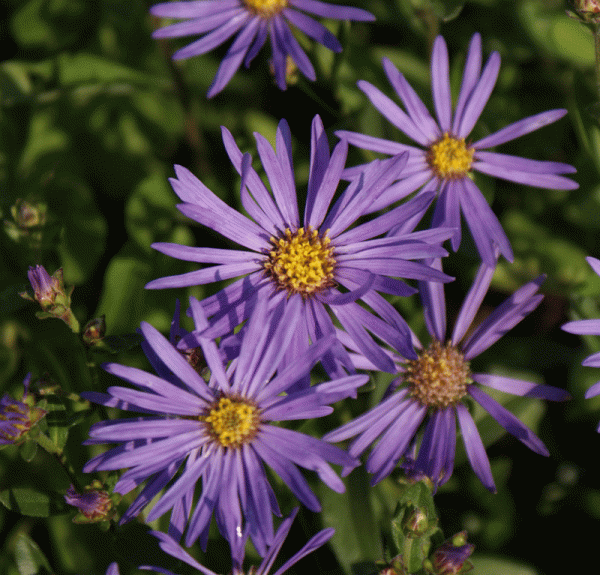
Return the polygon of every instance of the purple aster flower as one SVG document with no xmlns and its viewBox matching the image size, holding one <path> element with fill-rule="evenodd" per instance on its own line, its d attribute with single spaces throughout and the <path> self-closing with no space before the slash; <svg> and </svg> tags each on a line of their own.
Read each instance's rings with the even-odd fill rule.
<svg viewBox="0 0 600 575">
<path fill-rule="evenodd" d="M 154 16 L 179 19 L 183 21 L 154 31 L 153 37 L 160 38 L 200 35 L 204 36 L 174 53 L 173 59 L 183 59 L 205 53 L 222 44 L 237 34 L 219 68 L 207 96 L 212 97 L 223 89 L 242 63 L 248 67 L 269 37 L 272 49 L 274 74 L 279 89 L 286 90 L 286 61 L 288 54 L 303 74 L 313 82 L 316 78 L 314 68 L 290 29 L 290 24 L 334 52 L 341 52 L 342 47 L 337 38 L 321 24 L 309 17 L 306 13 L 332 19 L 362 21 L 371 21 L 376 18 L 366 10 L 330 4 L 316 0 L 196 0 L 190 1 L 167 2 L 155 5 L 150 10 Z"/>
<path fill-rule="evenodd" d="M 272 513 L 280 515 L 275 495 L 268 481 L 264 465 L 268 465 L 308 508 L 319 512 L 320 504 L 298 467 L 313 470 L 332 489 L 342 493 L 344 485 L 328 463 L 354 467 L 358 462 L 342 450 L 316 438 L 271 424 L 275 421 L 292 421 L 324 416 L 333 410 L 326 404 L 356 393 L 355 389 L 367 381 L 367 376 L 353 375 L 326 382 L 296 393 L 286 393 L 296 381 L 307 376 L 314 365 L 336 339 L 332 336 L 318 341 L 282 368 L 282 360 L 297 328 L 299 300 L 286 307 L 282 302 L 272 312 L 275 318 L 267 318 L 267 299 L 255 305 L 237 356 L 226 366 L 214 340 L 197 337 L 212 376 L 207 383 L 173 345 L 151 325 L 142 322 L 141 331 L 153 354 L 152 363 L 161 362 L 157 376 L 137 368 L 111 363 L 104 365 L 105 370 L 141 388 L 110 387 L 107 394 L 88 392 L 83 396 L 97 403 L 143 413 L 142 417 L 99 422 L 91 427 L 89 443 L 118 443 L 116 447 L 88 462 L 83 471 L 127 469 L 113 490 L 124 495 L 146 480 L 146 486 L 121 519 L 123 523 L 136 515 L 162 490 L 166 489 L 146 517 L 150 522 L 172 509 L 170 534 L 180 538 L 187 521 L 186 545 L 191 545 L 197 538 L 206 549 L 210 521 L 213 512 L 220 531 L 234 547 L 246 529 L 261 556 L 273 542 Z M 200 304 L 192 299 L 191 312 L 196 325 L 200 330 L 208 325 Z M 192 513 L 192 499 L 199 479 L 203 487 Z"/>
<path fill-rule="evenodd" d="M 46 410 L 28 404 L 28 395 L 31 378 L 31 373 L 28 373 L 23 382 L 24 388 L 24 392 L 23 401 L 16 400 L 7 394 L 4 394 L 0 400 L 0 445 L 14 444 L 20 440 L 28 433 L 32 426 L 40 420 L 43 416 L 47 414 Z"/>
<path fill-rule="evenodd" d="M 600 319 L 584 319 L 565 323 L 562 327 L 563 330 L 573 334 L 584 335 L 600 335 Z M 592 367 L 600 367 L 600 351 L 587 357 L 582 363 L 583 366 Z M 600 395 L 600 380 L 590 387 L 585 394 L 586 399 Z M 600 276 L 600 260 L 588 256 L 587 261 L 595 273 Z M 597 429 L 600 434 L 600 424 Z"/>
<path fill-rule="evenodd" d="M 230 333 L 249 316 L 253 295 L 268 298 L 270 309 L 281 302 L 293 306 L 303 318 L 291 349 L 292 355 L 306 349 L 308 342 L 335 332 L 329 309 L 368 358 L 381 370 L 394 371 L 394 364 L 368 332 L 393 346 L 406 357 L 414 357 L 408 327 L 396 310 L 380 293 L 405 296 L 417 292 L 398 278 L 449 282 L 449 276 L 422 263 L 408 260 L 443 256 L 447 253 L 439 244 L 455 231 L 443 228 L 418 232 L 408 229 L 401 235 L 382 237 L 391 227 L 426 212 L 434 193 L 425 194 L 381 216 L 352 227 L 370 205 L 399 175 L 405 164 L 407 155 L 400 155 L 383 164 L 375 162 L 358 178 L 354 180 L 331 206 L 347 156 L 347 142 L 340 141 L 331 154 L 321 120 L 317 115 L 312 124 L 311 155 L 307 197 L 302 220 L 299 212 L 291 155 L 291 137 L 287 123 L 282 119 L 277 131 L 275 152 L 261 134 L 255 134 L 259 154 L 272 188 L 272 196 L 252 167 L 250 154 L 242 154 L 230 133 L 223 127 L 223 140 L 231 161 L 241 177 L 241 201 L 252 220 L 229 207 L 183 167 L 175 166 L 177 177 L 170 180 L 174 190 L 183 201 L 177 208 L 185 215 L 243 246 L 245 250 L 192 247 L 169 243 L 156 243 L 151 246 L 167 255 L 184 260 L 215 265 L 194 272 L 152 280 L 146 287 L 152 289 L 189 286 L 242 277 L 216 294 L 202 301 L 201 305 L 211 322 L 210 338 Z M 330 375 L 339 375 L 341 366 L 350 364 L 347 355 L 340 344 L 333 348 L 323 364 Z M 379 317 L 357 303 L 358 298 L 372 309 Z"/>
<path fill-rule="evenodd" d="M 435 40 L 431 64 L 432 93 L 437 121 L 432 117 L 419 97 L 403 76 L 387 58 L 382 59 L 385 73 L 405 108 L 406 112 L 369 82 L 360 80 L 358 85 L 382 115 L 421 147 L 417 147 L 353 132 L 339 131 L 335 134 L 359 147 L 387 154 L 410 153 L 410 158 L 400 180 L 374 202 L 369 211 L 375 211 L 403 198 L 421 187 L 419 194 L 435 191 L 438 195 L 432 222 L 433 227 L 446 226 L 458 230 L 451 240 L 452 249 L 456 252 L 461 242 L 460 216 L 462 212 L 483 261 L 489 266 L 495 265 L 494 245 L 510 262 L 514 259 L 511 246 L 498 220 L 479 189 L 470 176 L 473 170 L 514 182 L 542 188 L 569 190 L 577 188 L 578 184 L 560 175 L 577 171 L 569 164 L 526 159 L 484 150 L 507 142 L 556 121 L 568 112 L 563 109 L 551 110 L 523 119 L 473 143 L 466 141 L 483 110 L 495 85 L 500 66 L 500 55 L 494 51 L 481 71 L 482 54 L 480 34 L 475 34 L 470 42 L 461 87 L 454 111 L 451 102 L 447 45 L 440 35 Z M 353 177 L 365 167 L 361 166 L 346 171 L 347 177 Z"/>
<path fill-rule="evenodd" d="M 496 491 L 485 449 L 467 406 L 469 397 L 479 404 L 507 431 L 537 453 L 548 455 L 546 448 L 537 436 L 504 407 L 483 391 L 480 385 L 515 395 L 542 398 L 560 402 L 570 396 L 562 389 L 502 376 L 471 372 L 469 361 L 487 349 L 537 307 L 543 298 L 537 291 L 543 280 L 542 276 L 520 288 L 465 337 L 489 287 L 495 268 L 482 264 L 463 303 L 450 339 L 446 339 L 446 307 L 443 287 L 429 282 L 420 283 L 426 326 L 432 337 L 432 343 L 425 349 L 417 340 L 418 359 L 401 362 L 399 369 L 403 374 L 393 382 L 381 403 L 363 415 L 325 436 L 326 441 L 340 441 L 356 436 L 349 446 L 350 455 L 357 457 L 378 439 L 367 459 L 366 469 L 373 474 L 372 482 L 376 483 L 388 476 L 402 457 L 410 477 L 430 477 L 436 486 L 445 483 L 452 475 L 455 453 L 457 417 L 469 460 L 475 472 L 487 489 Z M 418 452 L 416 448 L 417 433 L 423 423 L 424 429 Z M 441 261 L 434 262 L 441 268 Z"/>
<path fill-rule="evenodd" d="M 264 559 L 259 566 L 250 568 L 247 575 L 268 575 L 273 564 L 289 532 L 294 519 L 299 509 L 295 508 L 289 516 L 283 520 L 274 536 L 273 542 L 269 547 Z M 161 549 L 170 555 L 185 562 L 199 571 L 204 575 L 217 575 L 216 573 L 200 564 L 182 549 L 175 540 L 165 533 L 154 531 L 152 532 L 159 540 Z M 295 554 L 280 567 L 272 575 L 282 575 L 294 564 L 326 543 L 334 534 L 334 528 L 328 528 L 317 533 Z M 238 538 L 232 548 L 232 575 L 245 575 L 243 565 L 247 535 Z M 139 569 L 154 570 L 167 575 L 173 575 L 171 571 L 158 567 L 143 566 Z"/>
</svg>

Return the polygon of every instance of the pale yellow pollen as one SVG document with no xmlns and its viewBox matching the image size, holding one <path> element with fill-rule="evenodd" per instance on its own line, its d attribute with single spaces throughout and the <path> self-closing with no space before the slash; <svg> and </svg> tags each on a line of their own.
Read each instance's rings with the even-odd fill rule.
<svg viewBox="0 0 600 575">
<path fill-rule="evenodd" d="M 289 228 L 285 230 L 284 236 L 279 238 L 270 238 L 273 248 L 269 253 L 264 263 L 264 270 L 276 284 L 278 289 L 284 289 L 291 295 L 298 293 L 305 297 L 335 285 L 334 276 L 335 260 L 333 256 L 333 250 L 326 232 L 324 236 L 320 236 L 317 230 L 299 228 L 294 234 Z"/>
<path fill-rule="evenodd" d="M 259 412 L 258 408 L 245 400 L 226 397 L 221 397 L 209 411 L 208 416 L 202 416 L 198 418 L 207 425 L 208 431 L 223 447 L 239 447 L 253 438 L 258 430 L 259 421 Z"/>
<path fill-rule="evenodd" d="M 279 13 L 287 6 L 288 2 L 287 0 L 243 0 L 243 2 L 251 11 L 264 18 L 269 18 Z"/>
<path fill-rule="evenodd" d="M 448 344 L 444 346 L 439 341 L 434 341 L 427 349 L 422 351 L 417 359 L 408 361 L 405 379 L 409 385 L 411 395 L 417 399 L 424 406 L 440 409 L 457 404 L 467 394 L 467 385 L 471 383 L 469 363 L 464 359 L 464 355 L 455 347 Z"/>
<path fill-rule="evenodd" d="M 474 153 L 474 149 L 467 146 L 464 138 L 456 138 L 445 132 L 443 138 L 430 146 L 427 156 L 427 160 L 432 169 L 440 179 L 448 179 L 464 177 L 468 173 L 471 168 Z"/>
</svg>

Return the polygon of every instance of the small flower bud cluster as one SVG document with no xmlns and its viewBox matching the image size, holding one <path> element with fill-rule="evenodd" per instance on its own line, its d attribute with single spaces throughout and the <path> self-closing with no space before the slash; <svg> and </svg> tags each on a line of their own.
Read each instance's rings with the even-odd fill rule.
<svg viewBox="0 0 600 575">
<path fill-rule="evenodd" d="M 114 514 L 113 503 L 107 491 L 103 490 L 100 482 L 96 480 L 90 485 L 85 487 L 82 494 L 78 493 L 72 484 L 65 494 L 65 500 L 68 504 L 77 508 L 79 512 L 73 519 L 73 523 L 90 523 L 109 520 Z"/>
</svg>

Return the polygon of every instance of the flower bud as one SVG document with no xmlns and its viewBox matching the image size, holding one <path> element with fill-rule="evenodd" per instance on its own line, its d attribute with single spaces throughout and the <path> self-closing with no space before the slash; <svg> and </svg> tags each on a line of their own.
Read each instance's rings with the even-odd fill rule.
<svg viewBox="0 0 600 575">
<path fill-rule="evenodd" d="M 41 203 L 31 203 L 21 199 L 17 199 L 15 205 L 11 207 L 11 213 L 17 226 L 22 229 L 38 227 L 42 227 L 46 222 L 46 214 L 47 208 L 45 204 Z"/>
<path fill-rule="evenodd" d="M 467 543 L 467 531 L 462 531 L 452 537 L 443 543 L 434 553 L 431 560 L 434 575 L 457 575 L 468 571 L 472 568 L 472 564 L 467 560 L 474 551 L 475 545 Z"/>
<path fill-rule="evenodd" d="M 101 488 L 102 486 L 99 481 L 95 480 L 91 485 L 85 487 L 83 495 L 78 493 L 72 484 L 65 494 L 65 501 L 70 505 L 75 507 L 79 510 L 79 514 L 72 521 L 76 523 L 87 523 L 103 521 L 110 519 L 114 513 L 113 507 L 113 503 L 107 492 Z"/>
<path fill-rule="evenodd" d="M 106 331 L 106 327 L 105 314 L 100 317 L 90 320 L 85 324 L 82 337 L 83 341 L 88 347 L 96 344 L 104 338 Z"/>
<path fill-rule="evenodd" d="M 42 417 L 48 412 L 29 403 L 33 403 L 28 396 L 28 390 L 31 377 L 29 372 L 24 381 L 24 392 L 23 401 L 19 401 L 14 399 L 7 394 L 0 398 L 0 445 L 13 444 L 19 442 Z"/>
<path fill-rule="evenodd" d="M 71 295 L 73 291 L 73 286 L 66 290 L 63 279 L 63 272 L 62 268 L 57 269 L 51 277 L 42 265 L 37 265 L 34 267 L 29 266 L 28 277 L 31 285 L 34 291 L 34 297 L 25 292 L 18 294 L 22 297 L 31 301 L 37 301 L 40 305 L 43 311 L 37 314 L 38 318 L 42 319 L 53 317 L 60 319 L 66 323 L 75 333 L 79 333 L 79 324 L 70 308 L 71 302 Z"/>
<path fill-rule="evenodd" d="M 379 568 L 378 575 L 409 575 L 404 565 L 402 555 L 396 555 L 389 564 L 379 561 L 376 562 Z"/>
<path fill-rule="evenodd" d="M 426 533 L 430 526 L 429 523 L 426 510 L 414 506 L 409 512 L 407 512 L 402 522 L 403 530 L 408 538 L 420 537 Z"/>
<path fill-rule="evenodd" d="M 574 7 L 577 15 L 567 10 L 568 15 L 575 18 L 579 17 L 582 21 L 590 23 L 600 23 L 600 0 L 574 0 Z"/>
</svg>

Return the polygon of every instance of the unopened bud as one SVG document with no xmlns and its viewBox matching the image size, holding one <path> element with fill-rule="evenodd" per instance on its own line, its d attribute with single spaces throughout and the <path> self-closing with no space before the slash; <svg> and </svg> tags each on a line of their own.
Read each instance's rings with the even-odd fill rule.
<svg viewBox="0 0 600 575">
<path fill-rule="evenodd" d="M 571 12 L 567 11 L 568 15 L 576 18 L 578 17 L 585 22 L 589 22 L 596 23 L 600 22 L 600 0 L 574 0 L 574 6 L 577 16 Z"/>
<path fill-rule="evenodd" d="M 31 301 L 37 301 L 40 305 L 43 311 L 37 314 L 38 318 L 42 319 L 53 317 L 63 320 L 75 333 L 79 333 L 79 323 L 70 309 L 73 287 L 66 289 L 64 284 L 62 268 L 57 269 L 51 277 L 42 265 L 37 265 L 34 267 L 29 267 L 28 276 L 31 285 L 34 291 L 34 297 L 24 291 L 20 296 Z"/>
<path fill-rule="evenodd" d="M 408 573 L 404 565 L 402 555 L 396 555 L 389 564 L 382 561 L 377 561 L 376 563 L 379 568 L 378 575 L 407 575 Z"/>
<path fill-rule="evenodd" d="M 79 510 L 79 514 L 72 520 L 76 523 L 87 523 L 103 521 L 110 519 L 114 513 L 113 507 L 113 503 L 108 493 L 102 489 L 100 482 L 96 480 L 91 485 L 84 487 L 84 494 L 79 494 L 72 484 L 65 494 L 65 501 L 70 505 L 75 507 Z"/>
<path fill-rule="evenodd" d="M 467 543 L 467 535 L 466 531 L 462 531 L 446 541 L 435 551 L 431 559 L 434 575 L 457 575 L 460 573 L 464 573 L 472 569 L 472 564 L 467 560 L 474 551 L 475 545 Z"/>
<path fill-rule="evenodd" d="M 31 203 L 21 199 L 17 199 L 15 205 L 11 207 L 11 213 L 16 225 L 20 228 L 24 229 L 28 228 L 41 227 L 46 223 L 46 214 L 47 208 L 45 204 L 41 203 Z"/>
<path fill-rule="evenodd" d="M 430 526 L 427 516 L 426 510 L 420 508 L 414 507 L 405 515 L 402 525 L 404 531 L 407 537 L 420 537 L 426 533 Z"/>
<path fill-rule="evenodd" d="M 92 346 L 98 343 L 104 338 L 106 331 L 106 326 L 105 315 L 91 320 L 85 324 L 82 337 L 84 343 L 88 346 Z"/>
</svg>

